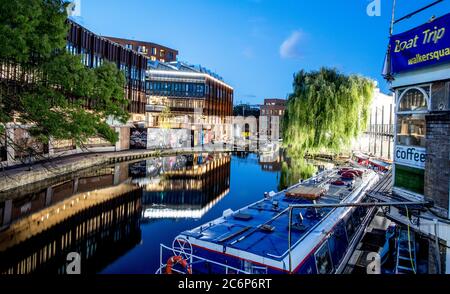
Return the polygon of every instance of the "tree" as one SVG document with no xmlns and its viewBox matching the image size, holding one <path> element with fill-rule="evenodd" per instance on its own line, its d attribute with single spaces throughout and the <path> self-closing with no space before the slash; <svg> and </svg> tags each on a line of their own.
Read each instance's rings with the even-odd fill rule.
<svg viewBox="0 0 450 294">
<path fill-rule="evenodd" d="M 169 106 L 165 106 L 160 116 L 160 122 L 161 120 L 160 127 L 163 129 L 170 129 L 171 127 L 173 115 Z"/>
<path fill-rule="evenodd" d="M 303 157 L 305 153 L 327 152 L 331 151 L 336 152 L 349 145 L 352 139 L 357 137 L 367 126 L 368 114 L 373 95 L 375 85 L 372 80 L 356 75 L 346 76 L 335 69 L 323 68 L 318 71 L 306 72 L 302 70 L 294 76 L 293 91 L 287 102 L 287 107 L 283 121 L 283 141 L 288 147 L 291 156 Z"/>
<path fill-rule="evenodd" d="M 0 135 L 4 135 L 6 123 L 16 121 L 21 124 L 30 126 L 29 133 L 44 144 L 49 142 L 50 138 L 59 139 L 72 139 L 78 147 L 89 138 L 96 136 L 103 138 L 112 143 L 118 141 L 118 136 L 106 121 L 110 118 L 125 123 L 130 115 L 126 112 L 127 101 L 124 95 L 125 76 L 113 63 L 105 62 L 95 69 L 87 68 L 82 64 L 80 56 L 70 55 L 65 49 L 68 29 L 66 9 L 67 3 L 62 0 L 0 0 L 0 91 Z"/>
<path fill-rule="evenodd" d="M 283 161 L 281 170 L 279 183 L 278 190 L 283 190 L 297 183 L 301 180 L 307 179 L 313 176 L 317 171 L 317 167 L 312 164 L 308 162 L 303 158 L 290 159 L 289 163 Z"/>
</svg>

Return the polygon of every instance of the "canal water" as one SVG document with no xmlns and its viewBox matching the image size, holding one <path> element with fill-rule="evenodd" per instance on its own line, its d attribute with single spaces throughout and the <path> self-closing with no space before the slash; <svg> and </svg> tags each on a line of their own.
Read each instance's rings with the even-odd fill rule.
<svg viewBox="0 0 450 294">
<path fill-rule="evenodd" d="M 193 228 L 218 217 L 227 209 L 235 210 L 262 198 L 265 192 L 276 191 L 280 183 L 282 164 L 279 154 L 268 159 L 251 153 L 227 154 L 211 154 L 206 153 L 147 159 L 143 161 L 120 163 L 88 170 L 54 180 L 36 184 L 10 193 L 0 194 L 0 273 L 65 273 L 73 260 L 67 256 L 71 251 L 81 255 L 81 274 L 100 273 L 104 274 L 119 273 L 155 273 L 159 266 L 160 243 L 171 246 L 173 239 L 182 231 Z"/>
</svg>

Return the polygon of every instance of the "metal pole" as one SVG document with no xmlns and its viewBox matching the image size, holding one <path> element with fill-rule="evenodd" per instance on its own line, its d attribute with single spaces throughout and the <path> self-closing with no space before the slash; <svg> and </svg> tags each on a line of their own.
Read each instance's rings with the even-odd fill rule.
<svg viewBox="0 0 450 294">
<path fill-rule="evenodd" d="M 434 219 L 433 222 L 434 222 L 435 240 L 436 262 L 437 266 L 437 270 L 438 274 L 440 274 L 442 273 L 441 266 L 440 253 L 440 249 L 438 237 L 438 223 L 437 219 Z"/>
<path fill-rule="evenodd" d="M 373 207 L 396 206 L 400 206 L 421 205 L 425 205 L 429 204 L 429 202 L 421 201 L 414 202 L 408 201 L 410 202 L 390 202 L 378 203 L 380 202 L 374 203 L 348 203 L 326 204 L 300 204 L 290 205 L 289 208 L 327 208 L 348 207 Z"/>
<path fill-rule="evenodd" d="M 289 217 L 288 234 L 288 242 L 289 260 L 289 272 L 291 275 L 292 271 L 292 264 L 291 247 L 291 232 L 292 216 L 292 212 L 293 208 L 291 206 L 289 209 Z"/>
<path fill-rule="evenodd" d="M 378 107 L 375 107 L 375 126 L 374 143 L 374 155 L 377 156 L 377 145 L 378 129 Z"/>
<path fill-rule="evenodd" d="M 444 1 L 442 0 L 438 0 L 428 5 L 413 12 L 403 17 L 402 17 L 394 22 L 394 24 L 406 19 L 407 19 L 433 6 L 442 2 Z M 395 3 L 395 0 L 394 1 Z"/>
<path fill-rule="evenodd" d="M 395 22 L 395 12 L 396 0 L 393 0 L 392 13 L 390 28 L 389 35 L 391 37 L 393 33 L 393 30 Z"/>
<path fill-rule="evenodd" d="M 384 136 L 385 132 L 384 115 L 384 106 L 383 104 L 381 109 L 382 113 L 381 120 L 382 131 L 381 129 L 380 147 L 380 151 L 381 157 L 384 157 L 383 150 L 384 152 L 383 143 L 385 138 Z"/>
</svg>

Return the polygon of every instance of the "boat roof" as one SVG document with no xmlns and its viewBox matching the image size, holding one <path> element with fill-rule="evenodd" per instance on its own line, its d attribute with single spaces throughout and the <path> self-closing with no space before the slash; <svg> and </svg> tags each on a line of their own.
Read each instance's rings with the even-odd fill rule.
<svg viewBox="0 0 450 294">
<path fill-rule="evenodd" d="M 224 212 L 224 216 L 204 225 L 182 233 L 182 235 L 188 236 L 191 243 L 196 244 L 195 240 L 203 241 L 236 249 L 262 256 L 281 260 L 288 249 L 288 233 L 289 214 L 286 209 L 292 204 L 310 204 L 314 201 L 318 204 L 336 204 L 343 201 L 365 182 L 364 179 L 372 172 L 367 170 L 361 177 L 357 177 L 353 180 L 342 180 L 338 173 L 339 169 L 335 168 L 294 186 L 286 190 L 265 198 L 237 211 L 228 213 Z M 311 208 L 301 208 L 293 210 L 293 222 L 291 229 L 291 245 L 317 230 L 317 226 L 330 214 L 332 208 L 315 209 Z M 285 197 L 287 193 L 293 189 L 298 189 L 299 186 L 314 188 L 325 188 L 326 193 L 317 200 Z M 336 180 L 342 181 L 344 185 L 331 184 Z"/>
<path fill-rule="evenodd" d="M 381 161 L 382 160 L 371 159 L 370 162 L 377 165 L 385 167 L 387 167 L 391 166 L 391 164 L 387 162 Z"/>
</svg>

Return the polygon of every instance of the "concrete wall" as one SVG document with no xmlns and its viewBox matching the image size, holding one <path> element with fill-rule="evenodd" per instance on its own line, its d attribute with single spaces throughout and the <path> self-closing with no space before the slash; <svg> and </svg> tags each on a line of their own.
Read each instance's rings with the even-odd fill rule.
<svg viewBox="0 0 450 294">
<path fill-rule="evenodd" d="M 119 141 L 114 145 L 98 138 L 91 138 L 86 144 L 86 148 L 75 147 L 75 145 L 71 146 L 70 140 L 58 141 L 54 140 L 50 140 L 48 146 L 40 143 L 30 137 L 27 131 L 27 126 L 20 126 L 12 124 L 7 125 L 8 144 L 6 145 L 7 153 L 5 158 L 0 158 L 0 166 L 11 166 L 18 165 L 32 161 L 37 161 L 48 158 L 54 158 L 81 153 L 92 152 L 109 152 L 129 150 L 130 142 L 130 127 L 116 127 L 115 129 L 119 134 Z M 31 158 L 27 153 L 27 148 L 29 147 L 36 151 Z"/>
<path fill-rule="evenodd" d="M 147 149 L 166 148 L 173 148 L 190 147 L 191 139 L 190 129 L 168 129 L 152 128 L 148 128 L 147 135 Z"/>
<path fill-rule="evenodd" d="M 120 130 L 120 140 L 119 138 L 120 146 L 120 150 L 126 150 L 130 149 L 130 128 L 125 127 L 121 127 Z"/>
</svg>

